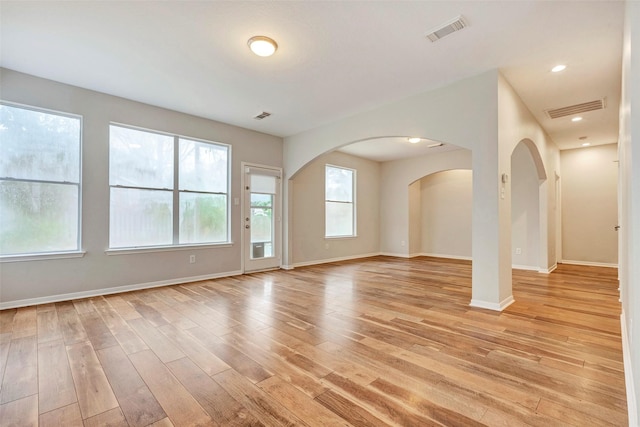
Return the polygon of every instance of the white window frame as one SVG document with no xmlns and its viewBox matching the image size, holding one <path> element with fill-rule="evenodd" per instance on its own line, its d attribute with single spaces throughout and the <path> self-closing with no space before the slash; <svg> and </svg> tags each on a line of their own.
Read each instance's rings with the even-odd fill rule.
<svg viewBox="0 0 640 427">
<path fill-rule="evenodd" d="M 111 122 L 108 128 L 117 127 L 172 137 L 174 146 L 173 171 L 174 177 L 172 191 L 173 206 L 172 211 L 173 218 L 172 229 L 172 243 L 163 245 L 116 247 L 111 247 L 110 234 L 109 230 L 109 249 L 106 251 L 107 255 L 117 255 L 123 253 L 161 252 L 168 250 L 179 250 L 197 247 L 222 247 L 231 245 L 231 190 L 231 163 L 232 146 L 228 144 L 160 131 L 159 131 L 115 122 Z M 181 190 L 179 184 L 179 144 L 181 139 L 223 147 L 227 150 L 227 171 L 225 193 Z M 226 195 L 226 225 L 227 235 L 225 241 L 215 242 L 191 243 L 179 243 L 180 235 L 179 207 L 180 193 L 219 194 Z M 113 185 L 109 181 L 109 198 L 111 197 L 111 189 L 116 188 L 165 191 L 168 189 L 117 185 Z M 110 201 L 109 199 L 109 219 L 111 218 Z M 109 137 L 109 145 L 111 142 L 111 137 Z"/>
<path fill-rule="evenodd" d="M 82 244 L 82 180 L 83 172 L 82 168 L 83 146 L 83 118 L 81 115 L 7 101 L 0 100 L 0 105 L 4 105 L 9 107 L 75 119 L 79 120 L 78 149 L 78 166 L 79 170 L 77 182 L 46 180 L 17 178 L 0 177 L 0 181 L 23 182 L 70 185 L 77 187 L 78 194 L 77 213 L 77 237 L 76 248 L 72 250 L 45 251 L 28 253 L 6 254 L 0 253 L 0 263 L 6 262 L 33 261 L 51 259 L 58 259 L 83 257 L 85 252 L 81 250 Z"/>
<path fill-rule="evenodd" d="M 325 199 L 324 219 L 325 239 L 331 239 L 352 238 L 357 237 L 357 210 L 356 205 L 357 196 L 356 192 L 357 184 L 357 170 L 351 168 L 329 164 L 325 164 L 325 175 L 324 179 Z M 328 235 L 326 226 L 327 222 L 326 216 L 327 208 L 327 203 L 346 203 L 352 205 L 352 234 L 336 235 Z M 328 199 L 326 195 L 327 181 L 327 171 L 329 168 L 346 170 L 352 172 L 352 198 L 351 202 L 347 202 Z"/>
</svg>

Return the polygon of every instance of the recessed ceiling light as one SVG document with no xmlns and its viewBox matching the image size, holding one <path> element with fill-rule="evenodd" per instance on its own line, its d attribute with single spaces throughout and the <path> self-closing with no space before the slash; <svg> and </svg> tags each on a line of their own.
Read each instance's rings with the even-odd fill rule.
<svg viewBox="0 0 640 427">
<path fill-rule="evenodd" d="M 588 142 L 587 142 L 580 144 L 584 147 L 586 147 L 592 145 Z"/>
<path fill-rule="evenodd" d="M 263 57 L 267 57 L 273 55 L 277 49 L 278 45 L 274 40 L 268 37 L 264 36 L 254 36 L 248 40 L 248 45 L 252 52 L 259 56 Z"/>
<path fill-rule="evenodd" d="M 566 69 L 566 65 L 565 65 L 560 64 L 555 66 L 550 70 L 555 73 L 560 72 Z"/>
<path fill-rule="evenodd" d="M 575 117 L 570 120 L 573 122 L 578 122 L 582 120 L 583 120 L 583 118 L 579 116 Z"/>
<path fill-rule="evenodd" d="M 417 137 L 410 137 L 406 139 L 411 143 L 413 144 L 417 143 L 421 141 L 421 138 Z"/>
</svg>

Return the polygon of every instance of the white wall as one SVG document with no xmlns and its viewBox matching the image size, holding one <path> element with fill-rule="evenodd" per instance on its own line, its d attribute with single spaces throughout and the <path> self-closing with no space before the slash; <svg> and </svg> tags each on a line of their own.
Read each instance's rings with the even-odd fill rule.
<svg viewBox="0 0 640 427">
<path fill-rule="evenodd" d="M 381 185 L 380 189 L 381 217 L 381 244 L 380 249 L 382 253 L 398 256 L 410 256 L 410 249 L 407 245 L 410 235 L 410 206 L 409 185 L 424 177 L 442 171 L 454 169 L 471 169 L 472 156 L 469 150 L 460 149 L 452 151 L 419 157 L 381 163 Z M 405 245 L 401 245 L 404 240 Z"/>
<path fill-rule="evenodd" d="M 421 181 L 417 180 L 409 185 L 408 192 L 408 210 L 409 216 L 408 220 L 409 232 L 409 238 L 408 242 L 409 246 L 409 256 L 418 256 L 422 251 L 422 222 L 421 218 L 422 214 L 421 191 Z"/>
<path fill-rule="evenodd" d="M 240 232 L 240 206 L 232 206 L 231 219 L 231 236 L 234 243 L 230 246 L 120 255 L 107 255 L 109 230 L 108 127 L 111 121 L 208 140 L 230 144 L 232 148 L 232 176 L 231 197 L 241 197 L 240 180 L 240 162 L 245 161 L 278 167 L 282 165 L 282 139 L 229 125 L 135 102 L 2 69 L 0 73 L 3 100 L 75 114 L 83 116 L 82 231 L 82 248 L 87 254 L 82 258 L 0 263 L 0 307 L 39 302 L 58 295 L 75 296 L 101 293 L 104 289 L 150 284 L 172 282 L 239 272 L 241 255 Z M 196 254 L 197 263 L 189 264 L 189 254 Z"/>
<path fill-rule="evenodd" d="M 614 228 L 618 221 L 617 203 L 618 167 L 617 143 L 562 151 L 560 156 L 562 169 L 562 220 L 563 262 L 572 263 L 616 266 L 618 262 L 618 234 Z"/>
<path fill-rule="evenodd" d="M 623 313 L 621 317 L 622 323 L 622 335 L 626 382 L 628 394 L 629 426 L 637 426 L 640 418 L 640 237 L 640 81 L 637 76 L 640 75 L 640 2 L 626 1 L 623 55 L 622 97 L 620 109 L 620 128 L 619 149 L 620 171 L 620 245 L 619 270 Z"/>
<path fill-rule="evenodd" d="M 467 259 L 471 259 L 472 244 L 471 240 L 472 232 L 472 171 L 459 169 L 439 172 L 427 176 L 421 179 L 421 221 L 422 225 L 421 252 L 428 255 Z"/>
<path fill-rule="evenodd" d="M 538 192 L 539 216 L 539 249 L 538 262 L 539 270 L 543 272 L 553 270 L 557 262 L 557 233 L 558 227 L 557 204 L 555 176 L 560 174 L 559 151 L 557 147 L 541 127 L 516 93 L 506 80 L 500 75 L 499 80 L 499 131 L 501 167 L 501 173 L 506 173 L 510 178 L 505 185 L 505 197 L 501 206 L 501 211 L 509 220 L 505 222 L 505 226 L 511 229 L 511 215 L 513 184 L 511 165 L 511 156 L 518 144 L 524 143 L 528 148 L 537 170 L 539 183 Z M 504 236 L 501 245 L 509 250 L 508 258 L 511 266 L 511 232 L 508 237 Z"/>
<path fill-rule="evenodd" d="M 536 167 L 529 150 L 525 143 L 519 143 L 513 151 L 511 161 L 511 193 L 512 207 L 511 211 L 512 221 L 512 242 L 511 246 L 513 267 L 518 268 L 533 269 L 538 270 L 539 266 L 540 246 L 540 222 L 539 199 L 539 181 Z"/>
<path fill-rule="evenodd" d="M 379 236 L 380 224 L 379 207 L 380 163 L 339 152 L 331 152 L 316 159 L 299 172 L 293 180 L 292 235 L 293 262 L 294 266 L 331 260 L 375 254 L 379 253 Z M 343 238 L 324 238 L 325 220 L 325 164 L 356 169 L 356 193 L 357 237 Z"/>
</svg>

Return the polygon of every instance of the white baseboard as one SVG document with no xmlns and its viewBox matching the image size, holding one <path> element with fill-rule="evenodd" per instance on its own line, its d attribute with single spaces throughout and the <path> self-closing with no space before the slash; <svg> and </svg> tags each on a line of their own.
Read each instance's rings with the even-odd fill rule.
<svg viewBox="0 0 640 427">
<path fill-rule="evenodd" d="M 539 271 L 539 267 L 523 265 L 514 265 L 516 264 L 512 265 L 512 269 L 524 270 L 529 271 L 534 271 L 538 272 Z"/>
<path fill-rule="evenodd" d="M 4 302 L 0 302 L 0 310 L 43 304 L 93 297 L 145 289 L 200 281 L 233 276 L 241 275 L 242 271 L 232 271 L 230 272 L 218 273 L 206 275 L 186 277 L 153 282 L 98 289 L 94 290 L 55 295 L 43 297 L 33 298 Z"/>
<path fill-rule="evenodd" d="M 332 258 L 319 260 L 300 262 L 293 263 L 292 267 L 295 268 L 299 267 L 315 265 L 335 262 L 352 260 L 357 259 L 365 258 L 382 255 L 381 253 L 370 253 L 368 254 L 361 254 L 350 256 Z"/>
<path fill-rule="evenodd" d="M 397 253 L 385 252 L 381 252 L 377 255 L 384 256 L 394 257 L 403 258 L 409 258 L 412 257 L 408 254 Z"/>
<path fill-rule="evenodd" d="M 496 303 L 472 299 L 469 306 L 473 307 L 492 310 L 495 311 L 502 311 L 515 302 L 513 296 L 509 296 L 499 303 Z"/>
<path fill-rule="evenodd" d="M 589 262 L 585 261 L 565 260 L 561 260 L 560 263 L 565 264 L 575 265 L 586 266 L 604 267 L 611 268 L 618 268 L 618 264 L 609 263 Z"/>
<path fill-rule="evenodd" d="M 638 415 L 636 403 L 636 398 L 632 368 L 629 338 L 626 326 L 625 312 L 623 310 L 620 317 L 621 325 L 622 344 L 624 368 L 628 410 L 629 424 L 630 427 L 638 427 Z"/>
<path fill-rule="evenodd" d="M 471 256 L 467 256 L 449 255 L 445 254 L 425 253 L 421 253 L 420 256 L 451 259 L 462 260 L 472 261 L 472 257 Z"/>
<path fill-rule="evenodd" d="M 541 268 L 537 271 L 540 273 L 544 274 L 548 274 L 552 273 L 555 269 L 557 269 L 558 264 L 556 263 L 550 267 L 546 269 L 545 268 Z"/>
</svg>

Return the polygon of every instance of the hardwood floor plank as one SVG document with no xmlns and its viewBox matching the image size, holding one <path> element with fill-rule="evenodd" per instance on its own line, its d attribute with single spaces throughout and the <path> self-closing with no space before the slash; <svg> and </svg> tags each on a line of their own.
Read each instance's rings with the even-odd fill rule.
<svg viewBox="0 0 640 427">
<path fill-rule="evenodd" d="M 234 369 L 255 383 L 263 380 L 273 375 L 249 357 L 200 327 L 189 329 L 187 332 L 196 339 L 206 348 Z"/>
<path fill-rule="evenodd" d="M 281 403 L 290 411 L 311 426 L 349 426 L 352 425 L 312 399 L 310 401 L 306 395 L 285 381 L 275 375 L 257 384 L 261 389 Z"/>
<path fill-rule="evenodd" d="M 88 338 L 95 350 L 110 347 L 118 344 L 117 340 L 113 336 L 98 313 L 91 303 L 91 311 L 82 313 L 78 313 L 80 319 L 86 332 Z"/>
<path fill-rule="evenodd" d="M 83 427 L 83 422 L 79 407 L 77 403 L 73 403 L 73 404 L 66 406 L 41 414 L 39 418 L 39 427 Z"/>
<path fill-rule="evenodd" d="M 55 306 L 51 305 L 52 309 L 45 311 L 37 311 L 37 329 L 38 343 L 43 343 L 62 339 L 62 333 L 60 329 L 58 315 L 57 311 L 55 310 Z"/>
<path fill-rule="evenodd" d="M 213 425 L 213 421 L 188 391 L 172 374 L 162 361 L 150 350 L 146 350 L 128 356 L 132 363 L 174 425 L 183 426 Z"/>
<path fill-rule="evenodd" d="M 168 366 L 171 371 L 218 425 L 223 426 L 262 426 L 263 424 L 259 421 L 244 407 L 211 378 L 203 373 L 203 371 L 188 358 L 184 358 L 169 363 Z"/>
<path fill-rule="evenodd" d="M 391 426 L 378 418 L 360 405 L 337 393 L 332 390 L 329 390 L 315 398 L 316 400 L 333 412 L 340 416 L 352 425 L 358 427 L 381 426 Z"/>
<path fill-rule="evenodd" d="M 75 307 L 70 301 L 67 304 L 57 303 L 58 311 L 58 318 L 59 326 L 63 336 L 66 345 L 71 345 L 88 340 L 87 334 L 75 308 Z"/>
<path fill-rule="evenodd" d="M 13 339 L 9 348 L 5 372 L 0 390 L 0 403 L 2 404 L 33 395 L 38 393 L 37 345 L 37 339 L 35 334 L 21 338 Z"/>
<path fill-rule="evenodd" d="M 37 310 L 35 306 L 27 307 L 18 308 L 13 320 L 12 330 L 13 338 L 20 338 L 32 336 L 37 334 Z"/>
<path fill-rule="evenodd" d="M 3 426 L 30 427 L 38 427 L 38 399 L 37 394 L 29 396 L 25 397 L 5 403 L 0 405 L 0 420 Z"/>
<path fill-rule="evenodd" d="M 166 417 L 165 413 L 121 347 L 115 346 L 106 349 L 98 350 L 97 354 L 107 378 L 120 405 L 121 410 L 129 425 L 137 427 L 149 425 Z"/>
<path fill-rule="evenodd" d="M 231 367 L 211 352 L 201 345 L 190 335 L 177 328 L 170 324 L 166 324 L 158 329 L 177 346 L 210 377 Z"/>
<path fill-rule="evenodd" d="M 213 379 L 219 384 L 236 400 L 245 407 L 261 422 L 267 426 L 309 426 L 307 424 L 290 412 L 281 404 L 277 400 L 272 398 L 245 377 L 232 369 L 214 375 Z"/>
<path fill-rule="evenodd" d="M 94 306 L 102 319 L 104 323 L 114 337 L 127 354 L 129 354 L 148 349 L 149 348 L 146 344 L 135 332 L 124 319 L 120 312 L 110 305 L 109 301 L 114 301 L 114 299 L 105 299 L 94 301 Z"/>
<path fill-rule="evenodd" d="M 118 407 L 118 403 L 104 372 L 91 343 L 87 342 L 82 342 L 67 347 L 67 352 L 78 400 L 80 410 L 84 420 L 114 408 Z"/>
<path fill-rule="evenodd" d="M 128 323 L 137 334 L 160 359 L 164 363 L 179 359 L 185 356 L 184 352 L 172 343 L 171 340 L 154 327 L 144 318 L 139 318 L 128 321 Z"/>
<path fill-rule="evenodd" d="M 112 409 L 84 420 L 84 427 L 100 427 L 104 426 L 123 427 L 127 427 L 128 425 L 126 420 L 122 412 L 119 407 L 117 407 Z"/>
<path fill-rule="evenodd" d="M 39 413 L 42 414 L 58 408 L 65 407 L 77 402 L 76 390 L 68 360 L 66 348 L 61 338 L 59 340 L 51 342 L 46 342 L 38 345 L 38 373 Z"/>
<path fill-rule="evenodd" d="M 5 334 L 13 332 L 14 319 L 17 313 L 17 309 L 7 309 L 5 310 L 0 310 L 0 334 Z"/>
</svg>

